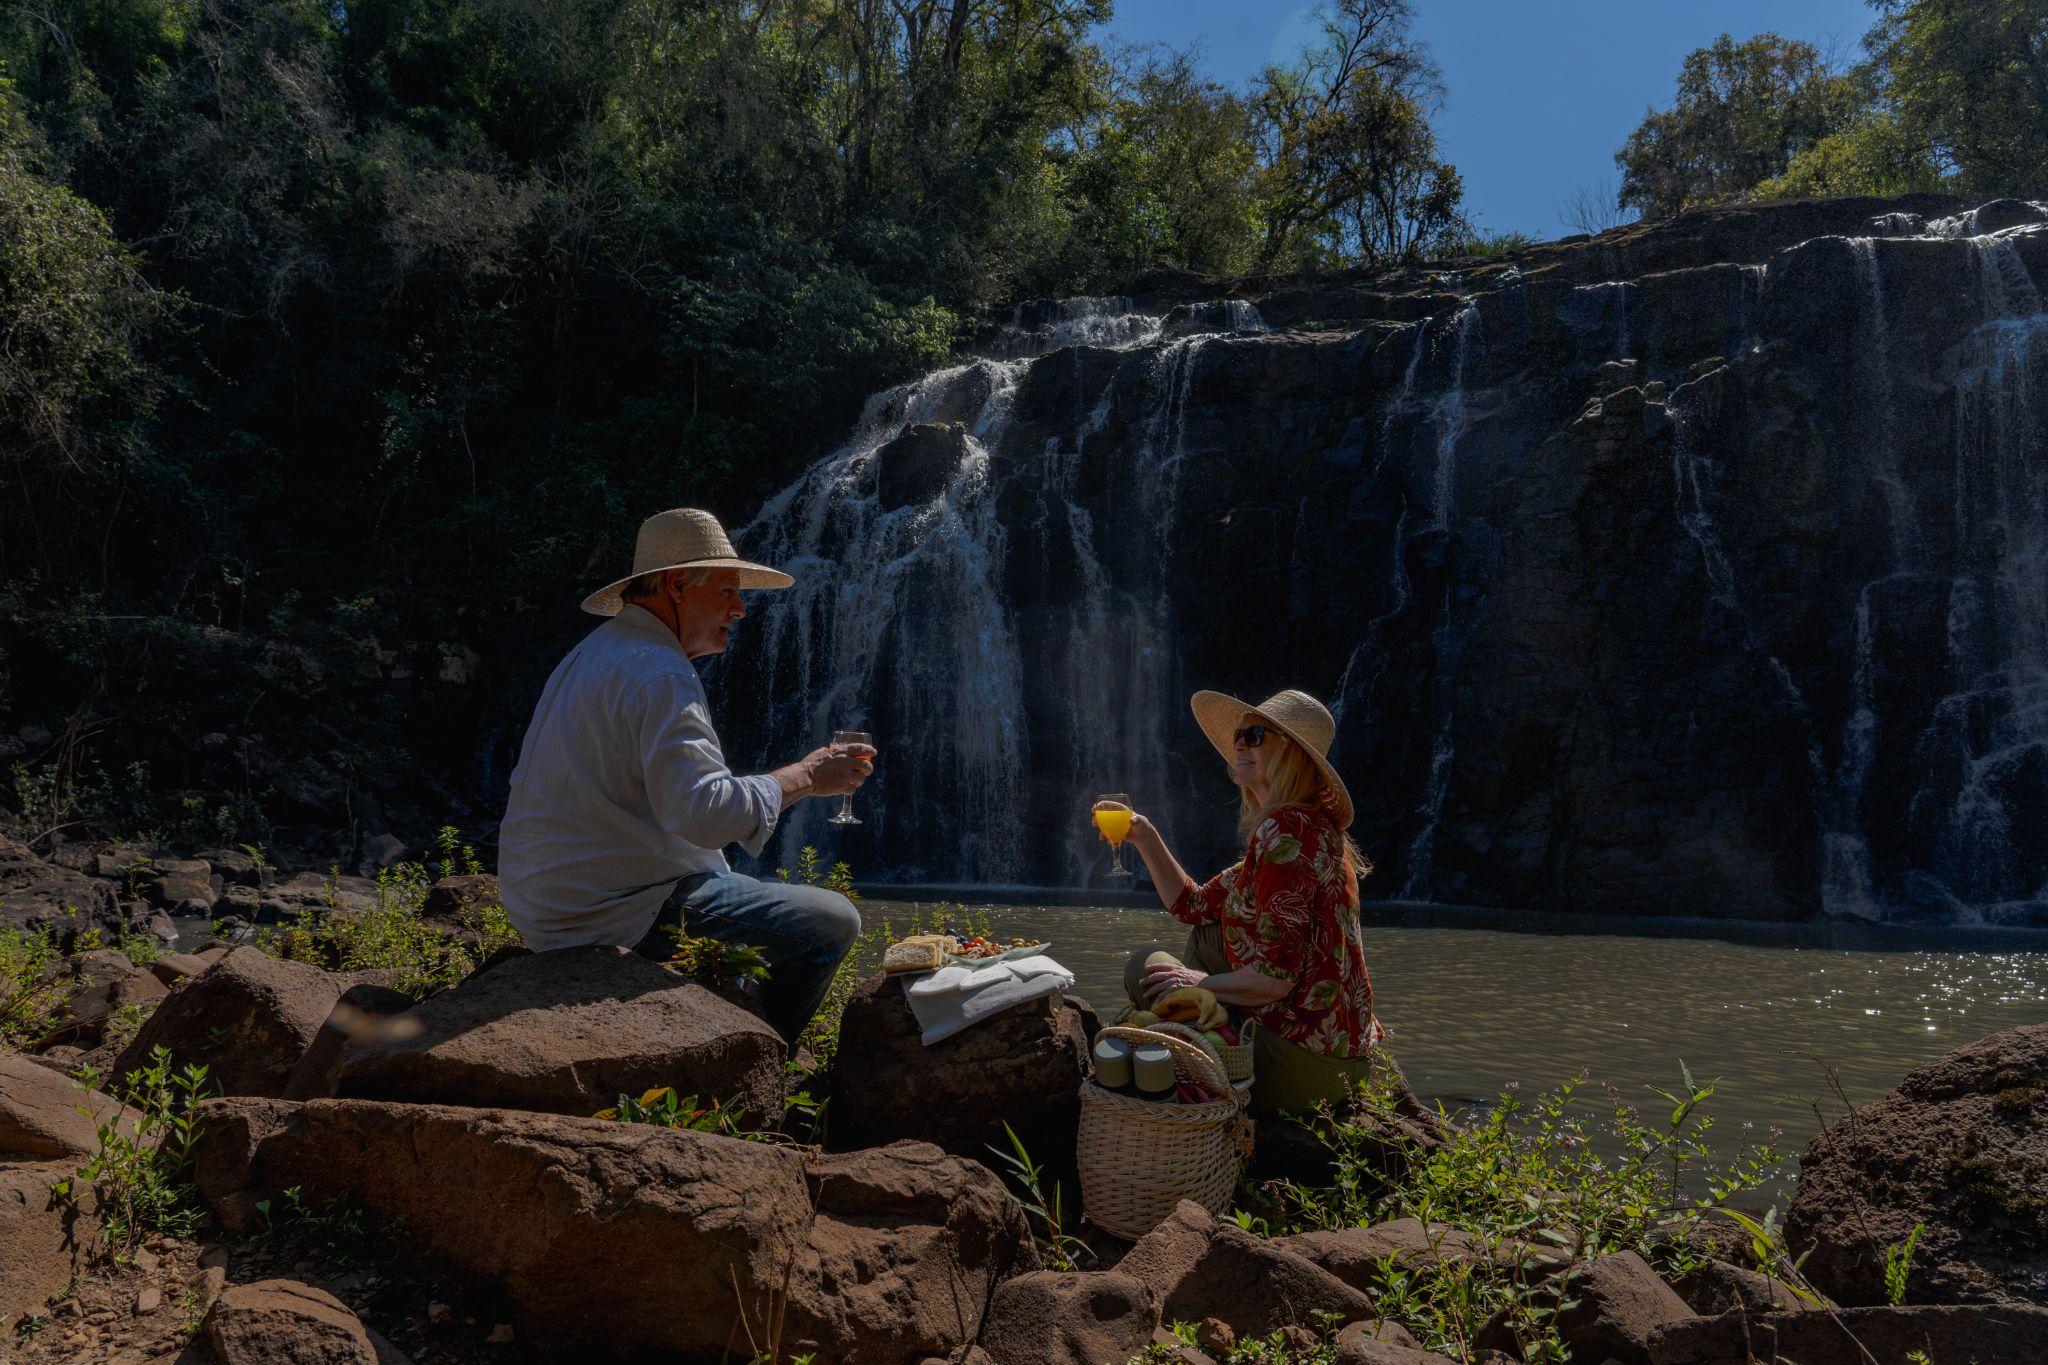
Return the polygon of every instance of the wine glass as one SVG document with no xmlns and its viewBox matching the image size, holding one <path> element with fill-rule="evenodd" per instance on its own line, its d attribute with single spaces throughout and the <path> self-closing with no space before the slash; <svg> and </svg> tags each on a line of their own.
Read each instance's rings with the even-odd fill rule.
<svg viewBox="0 0 2048 1365">
<path fill-rule="evenodd" d="M 850 730 L 842 730 L 833 732 L 831 739 L 832 745 L 861 745 L 873 747 L 873 739 L 870 733 Z M 840 810 L 828 819 L 828 823 L 836 825 L 853 825 L 863 823 L 852 811 L 853 793 L 849 791 L 842 794 L 842 804 Z"/>
<path fill-rule="evenodd" d="M 1093 810 L 1094 822 L 1099 831 L 1112 847 L 1112 865 L 1107 875 L 1112 878 L 1131 878 L 1135 874 L 1124 867 L 1121 855 L 1122 847 L 1131 827 L 1134 812 L 1127 794 L 1111 793 L 1098 796 L 1097 804 L 1111 803 L 1113 808 Z"/>
</svg>

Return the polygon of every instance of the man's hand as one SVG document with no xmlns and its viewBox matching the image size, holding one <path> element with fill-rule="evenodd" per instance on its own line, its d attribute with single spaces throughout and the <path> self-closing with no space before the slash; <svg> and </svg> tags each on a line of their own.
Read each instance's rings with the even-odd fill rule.
<svg viewBox="0 0 2048 1365">
<path fill-rule="evenodd" d="M 782 786 L 784 806 L 808 796 L 834 796 L 856 790 L 873 771 L 873 761 L 878 751 L 873 746 L 861 744 L 840 744 L 821 747 L 796 762 L 772 774 Z"/>
<path fill-rule="evenodd" d="M 1207 979 L 1207 974 L 1184 965 L 1160 963 L 1148 969 L 1144 976 L 1141 987 L 1147 1000 L 1152 1001 L 1168 991 L 1190 986 L 1201 986 Z"/>
</svg>

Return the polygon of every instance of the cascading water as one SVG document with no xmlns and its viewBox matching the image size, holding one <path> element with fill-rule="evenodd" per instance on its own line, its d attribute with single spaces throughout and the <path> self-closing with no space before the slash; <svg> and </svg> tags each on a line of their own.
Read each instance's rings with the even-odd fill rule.
<svg viewBox="0 0 2048 1365">
<path fill-rule="evenodd" d="M 1840 741 L 1840 758 L 1826 800 L 1822 892 L 1828 914 L 1884 917 L 1897 899 L 1961 922 L 2022 918 L 2048 899 L 2048 853 L 2033 814 L 2048 793 L 2048 499 L 2039 470 L 2043 437 L 2032 396 L 2037 337 L 2047 323 L 2038 291 L 2014 241 L 2031 226 L 1980 235 L 1976 210 L 1929 224 L 1923 238 L 1967 243 L 1977 286 L 1978 322 L 1957 355 L 1952 404 L 1952 492 L 1943 549 L 1923 521 L 1901 466 L 1884 290 L 1876 242 L 1852 239 L 1864 314 L 1858 369 L 1862 405 L 1875 435 L 1865 445 L 1867 468 L 1882 495 L 1890 525 L 1889 572 L 1863 585 L 1856 596 L 1850 706 Z M 1915 854 L 1876 857 L 1868 828 L 1868 785 L 1890 745 L 1910 751 L 1906 821 Z M 1886 733 L 1879 689 L 1884 672 L 1935 664 L 1943 667 L 1945 691 L 1933 697 L 1917 734 Z M 1896 643 L 1915 634 L 1927 599 L 1945 600 L 1939 642 Z"/>
<path fill-rule="evenodd" d="M 763 759 L 812 747 L 840 727 L 871 730 L 884 754 L 876 776 L 857 801 L 864 847 L 900 880 L 1081 884 L 1101 865 L 1101 843 L 1087 831 L 1086 798 L 1108 789 L 1156 802 L 1169 786 L 1164 721 L 1176 703 L 1177 668 L 1170 642 L 1171 513 L 1181 479 L 1186 411 L 1211 330 L 1164 338 L 1166 319 L 1112 298 L 1022 307 L 977 358 L 875 396 L 848 442 L 767 503 L 738 537 L 749 553 L 789 568 L 797 586 L 759 599 L 730 666 L 762 700 L 756 720 Z M 1026 449 L 1011 408 L 1037 365 L 1085 367 L 1084 357 L 1098 358 L 1074 424 Z M 1237 300 L 1183 321 L 1262 327 L 1252 306 Z M 794 810 L 788 844 L 824 841 L 818 802 Z M 1104 450 L 1103 429 L 1115 419 L 1122 439 Z M 1081 486 L 1106 471 L 1108 488 Z M 1018 583 L 1019 564 L 1042 581 Z M 1119 404 L 1143 403 L 1135 421 Z"/>
<path fill-rule="evenodd" d="M 1404 857 L 1407 871 L 1400 895 L 1407 899 L 1427 900 L 1432 892 L 1435 840 L 1448 796 L 1455 745 L 1453 720 L 1457 662 L 1463 635 L 1453 613 L 1452 576 L 1446 572 L 1434 635 L 1435 655 L 1430 696 L 1431 747 L 1417 831 Z M 1466 383 L 1480 322 L 1477 304 L 1468 304 L 1452 317 L 1452 359 L 1448 386 L 1432 405 L 1429 422 L 1435 436 L 1430 529 L 1449 537 L 1454 536 L 1456 515 L 1456 454 L 1468 420 Z M 1428 338 L 1427 321 L 1417 330 L 1417 360 Z M 1412 387 L 1416 365 L 1412 360 L 1403 385 L 1403 397 Z"/>
<path fill-rule="evenodd" d="M 2004 909 L 2048 900 L 2048 871 L 2039 839 L 2020 827 L 2034 820 L 2048 770 L 2048 517 L 2048 492 L 2037 470 L 2042 434 L 2033 398 L 2036 341 L 2047 322 L 2037 289 L 2008 232 L 1970 239 L 1980 283 L 1982 315 L 1956 388 L 1955 515 L 1958 555 L 1948 618 L 1948 662 L 1955 691 L 1939 705 L 1919 744 L 1931 779 L 1914 798 L 1914 814 L 1936 825 L 1935 876 L 1967 912 L 1997 917 Z"/>
</svg>

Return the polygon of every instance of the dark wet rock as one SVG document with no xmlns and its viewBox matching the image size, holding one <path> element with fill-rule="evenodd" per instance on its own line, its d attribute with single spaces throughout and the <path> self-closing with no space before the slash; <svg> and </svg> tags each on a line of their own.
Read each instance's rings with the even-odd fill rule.
<svg viewBox="0 0 2048 1365">
<path fill-rule="evenodd" d="M 207 916 L 220 898 L 222 884 L 207 861 L 196 859 L 167 859 L 154 861 L 139 882 L 152 904 L 172 914 L 182 916 Z"/>
<path fill-rule="evenodd" d="M 967 456 L 966 429 L 961 424 L 907 424 L 901 434 L 876 452 L 877 491 L 884 505 L 892 508 L 931 501 L 946 487 Z"/>
<path fill-rule="evenodd" d="M 2048 1024 L 2009 1029 L 1954 1051 L 1910 1073 L 1891 1094 L 1827 1128 L 1802 1151 L 1798 1187 L 1786 1221 L 1786 1236 L 1794 1250 L 1807 1253 L 1804 1272 L 1818 1287 L 1846 1305 L 1883 1304 L 1885 1252 L 1921 1227 L 1906 1291 L 1912 1303 L 2048 1302 Z"/>
<path fill-rule="evenodd" d="M 1669 1281 L 1672 1288 L 1698 1316 L 1712 1316 L 1739 1309 L 1762 1312 L 1780 1309 L 1797 1309 L 1806 1306 L 1790 1286 L 1782 1281 L 1753 1270 L 1723 1261 L 1711 1259 Z"/>
</svg>

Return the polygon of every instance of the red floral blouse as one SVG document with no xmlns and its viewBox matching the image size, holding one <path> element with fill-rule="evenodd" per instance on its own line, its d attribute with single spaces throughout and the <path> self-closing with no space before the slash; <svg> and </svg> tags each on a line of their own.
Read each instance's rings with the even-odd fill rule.
<svg viewBox="0 0 2048 1365">
<path fill-rule="evenodd" d="M 1248 1011 L 1260 1024 L 1310 1051 L 1342 1057 L 1362 1055 L 1376 1039 L 1371 987 L 1364 955 L 1358 905 L 1351 900 L 1343 865 L 1343 837 L 1323 814 L 1310 808 L 1289 806 L 1271 813 L 1254 831 L 1244 858 L 1206 883 L 1189 888 L 1170 912 L 1188 925 L 1221 924 L 1226 955 L 1233 969 L 1248 967 L 1270 976 L 1293 980 L 1293 989 L 1278 1001 Z"/>
</svg>

